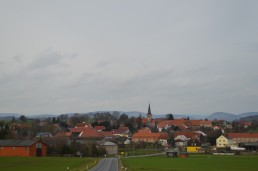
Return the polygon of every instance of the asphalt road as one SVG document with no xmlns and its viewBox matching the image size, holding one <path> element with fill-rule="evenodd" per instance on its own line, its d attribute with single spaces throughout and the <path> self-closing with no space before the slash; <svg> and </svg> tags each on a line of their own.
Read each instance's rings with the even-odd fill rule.
<svg viewBox="0 0 258 171">
<path fill-rule="evenodd" d="M 118 171 L 118 159 L 116 158 L 105 158 L 101 160 L 98 164 L 99 165 L 97 165 L 88 171 Z"/>
</svg>

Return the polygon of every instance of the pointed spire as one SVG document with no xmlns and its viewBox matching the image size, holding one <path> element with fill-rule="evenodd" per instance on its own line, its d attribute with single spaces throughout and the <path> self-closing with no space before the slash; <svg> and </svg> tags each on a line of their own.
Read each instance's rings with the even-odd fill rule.
<svg viewBox="0 0 258 171">
<path fill-rule="evenodd" d="M 150 104 L 149 102 L 148 113 L 147 114 L 151 115 L 151 111 Z"/>
</svg>

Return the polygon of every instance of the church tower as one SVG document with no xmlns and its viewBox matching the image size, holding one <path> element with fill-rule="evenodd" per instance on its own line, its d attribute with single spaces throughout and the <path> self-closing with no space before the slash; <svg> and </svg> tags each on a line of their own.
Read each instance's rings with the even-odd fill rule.
<svg viewBox="0 0 258 171">
<path fill-rule="evenodd" d="M 149 104 L 147 116 L 147 125 L 149 126 L 151 124 L 152 116 L 150 105 L 150 102 Z"/>
</svg>

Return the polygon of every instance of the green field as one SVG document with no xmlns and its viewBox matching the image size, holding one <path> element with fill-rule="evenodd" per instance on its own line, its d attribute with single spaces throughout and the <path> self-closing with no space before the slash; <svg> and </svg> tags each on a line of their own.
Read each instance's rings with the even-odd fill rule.
<svg viewBox="0 0 258 171">
<path fill-rule="evenodd" d="M 188 158 L 169 158 L 165 156 L 137 158 L 122 158 L 122 162 L 127 169 L 128 167 L 127 171 L 258 171 L 258 156 L 223 156 L 201 155 L 192 155 Z"/>
<path fill-rule="evenodd" d="M 68 166 L 70 171 L 79 171 L 84 169 L 85 170 L 87 166 L 92 167 L 95 163 L 96 159 L 90 158 L 82 158 L 62 157 L 0 157 L 0 170 L 3 171 L 66 171 Z"/>
</svg>

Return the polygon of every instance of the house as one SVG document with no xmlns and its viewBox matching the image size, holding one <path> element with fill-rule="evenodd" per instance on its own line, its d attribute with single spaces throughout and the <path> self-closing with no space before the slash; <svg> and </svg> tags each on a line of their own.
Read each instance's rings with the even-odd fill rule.
<svg viewBox="0 0 258 171">
<path fill-rule="evenodd" d="M 177 135 L 177 137 L 176 135 L 174 139 L 176 147 L 183 147 L 187 146 L 188 138 L 184 135 Z"/>
<path fill-rule="evenodd" d="M 178 127 L 182 130 L 185 130 L 190 128 L 193 129 L 199 129 L 201 127 L 212 127 L 212 122 L 208 120 L 188 120 L 183 118 L 181 119 L 167 120 L 163 120 L 159 122 L 158 122 L 157 126 L 160 132 L 162 129 L 166 129 L 172 126 Z"/>
<path fill-rule="evenodd" d="M 249 121 L 241 121 L 240 124 L 241 125 L 245 128 L 247 128 L 251 126 L 252 126 L 253 123 Z"/>
<path fill-rule="evenodd" d="M 133 142 L 137 142 L 140 141 L 154 143 L 158 141 L 162 141 L 162 142 L 168 139 L 168 134 L 163 132 L 159 132 L 155 133 L 151 132 L 150 128 L 146 127 L 145 128 L 138 130 L 138 132 L 134 134 L 133 133 L 132 140 Z"/>
<path fill-rule="evenodd" d="M 72 139 L 77 140 L 81 139 L 86 140 L 95 140 L 112 139 L 114 137 L 114 133 L 111 131 L 99 131 L 98 129 L 90 127 L 76 127 L 74 128 L 69 128 L 70 136 Z"/>
<path fill-rule="evenodd" d="M 36 140 L 0 140 L 0 156 L 28 156 L 46 156 L 46 151 L 47 147 L 46 144 L 40 141 Z"/>
<path fill-rule="evenodd" d="M 118 129 L 114 129 L 110 130 L 112 131 L 114 136 L 124 137 L 128 137 L 132 134 L 131 133 L 128 127 L 119 127 Z"/>
<path fill-rule="evenodd" d="M 232 140 L 227 137 L 228 136 L 222 135 L 216 139 L 216 147 L 221 148 L 229 147 L 232 146 Z"/>
<path fill-rule="evenodd" d="M 174 133 L 174 138 L 175 140 L 178 139 L 176 140 L 180 139 L 176 137 L 183 136 L 187 138 L 187 140 L 186 144 L 189 146 L 199 146 L 201 143 L 204 136 L 206 136 L 206 134 L 205 134 L 200 131 L 179 131 Z M 185 142 L 186 140 L 185 138 L 181 139 Z"/>
<path fill-rule="evenodd" d="M 224 135 L 222 135 L 216 139 L 216 146 L 219 147 L 226 147 L 239 146 L 240 143 L 243 143 L 258 142 L 258 133 L 228 133 Z"/>
<path fill-rule="evenodd" d="M 229 139 L 232 139 L 232 142 L 233 144 L 238 146 L 240 144 L 238 143 L 249 142 L 258 142 L 258 133 L 228 133 L 227 135 Z"/>
</svg>

